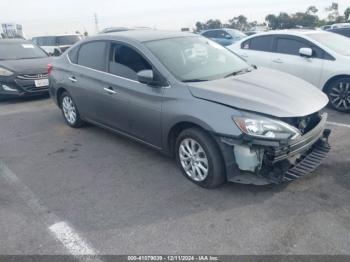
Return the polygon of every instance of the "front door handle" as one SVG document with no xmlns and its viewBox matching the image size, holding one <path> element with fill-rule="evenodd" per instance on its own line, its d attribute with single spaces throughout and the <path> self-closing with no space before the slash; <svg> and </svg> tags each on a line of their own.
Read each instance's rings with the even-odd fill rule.
<svg viewBox="0 0 350 262">
<path fill-rule="evenodd" d="M 110 94 L 116 94 L 117 92 L 112 89 L 114 88 L 111 87 L 107 87 L 109 88 L 104 88 L 104 92 L 105 91 Z"/>
<path fill-rule="evenodd" d="M 73 82 L 77 82 L 77 79 L 73 76 L 69 77 L 68 79 Z"/>
</svg>

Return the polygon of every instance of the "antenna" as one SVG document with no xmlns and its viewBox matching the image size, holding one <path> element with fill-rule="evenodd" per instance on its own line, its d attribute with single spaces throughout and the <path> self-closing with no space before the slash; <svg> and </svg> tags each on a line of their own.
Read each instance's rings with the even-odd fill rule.
<svg viewBox="0 0 350 262">
<path fill-rule="evenodd" d="M 98 17 L 98 16 L 96 12 L 94 15 L 95 25 L 95 30 L 97 34 L 99 32 Z"/>
</svg>

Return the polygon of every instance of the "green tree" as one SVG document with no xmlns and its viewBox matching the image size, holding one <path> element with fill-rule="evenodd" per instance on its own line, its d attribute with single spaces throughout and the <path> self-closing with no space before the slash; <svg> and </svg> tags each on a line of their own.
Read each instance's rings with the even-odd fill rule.
<svg viewBox="0 0 350 262">
<path fill-rule="evenodd" d="M 336 22 L 338 20 L 339 14 L 339 7 L 338 3 L 334 2 L 331 4 L 332 5 L 328 7 L 324 10 L 328 12 L 328 21 L 332 22 Z"/>
<path fill-rule="evenodd" d="M 345 21 L 349 21 L 350 19 L 350 7 L 349 7 L 344 11 L 344 15 Z"/>
<path fill-rule="evenodd" d="M 318 13 L 318 9 L 314 6 L 309 6 L 311 7 L 308 7 L 305 13 L 309 15 L 314 15 Z"/>
</svg>

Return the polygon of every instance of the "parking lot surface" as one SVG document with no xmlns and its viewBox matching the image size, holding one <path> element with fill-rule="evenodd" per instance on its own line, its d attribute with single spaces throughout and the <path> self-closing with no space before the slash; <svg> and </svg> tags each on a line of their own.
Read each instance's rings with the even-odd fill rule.
<svg viewBox="0 0 350 262">
<path fill-rule="evenodd" d="M 290 184 L 262 186 L 251 186 L 235 184 L 227 184 L 215 190 L 205 190 L 189 182 L 181 173 L 172 160 L 142 145 L 90 125 L 80 129 L 73 129 L 66 126 L 59 110 L 49 99 L 28 100 L 0 103 L 0 254 L 68 254 L 76 252 L 106 254 L 350 254 L 350 125 L 350 116 L 329 110 L 332 133 L 330 140 L 333 148 L 328 158 L 314 174 Z"/>
</svg>

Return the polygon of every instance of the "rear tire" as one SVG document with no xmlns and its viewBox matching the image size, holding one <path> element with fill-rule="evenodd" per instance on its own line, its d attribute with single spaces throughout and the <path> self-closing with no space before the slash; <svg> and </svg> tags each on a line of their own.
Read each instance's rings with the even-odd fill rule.
<svg viewBox="0 0 350 262">
<path fill-rule="evenodd" d="M 329 103 L 332 108 L 338 111 L 343 112 L 350 112 L 350 77 L 343 77 L 330 82 L 327 87 L 326 89 L 326 93 L 329 99 Z"/>
<path fill-rule="evenodd" d="M 69 126 L 73 128 L 77 128 L 81 127 L 84 123 L 84 122 L 80 117 L 80 115 L 75 103 L 73 99 L 69 93 L 64 91 L 61 95 L 60 100 L 60 105 L 64 119 Z"/>
<path fill-rule="evenodd" d="M 226 180 L 224 165 L 219 148 L 213 139 L 204 131 L 198 128 L 190 128 L 181 132 L 177 138 L 175 150 L 176 160 L 178 165 L 187 179 L 188 179 L 192 182 L 202 187 L 210 189 L 222 185 Z"/>
</svg>

